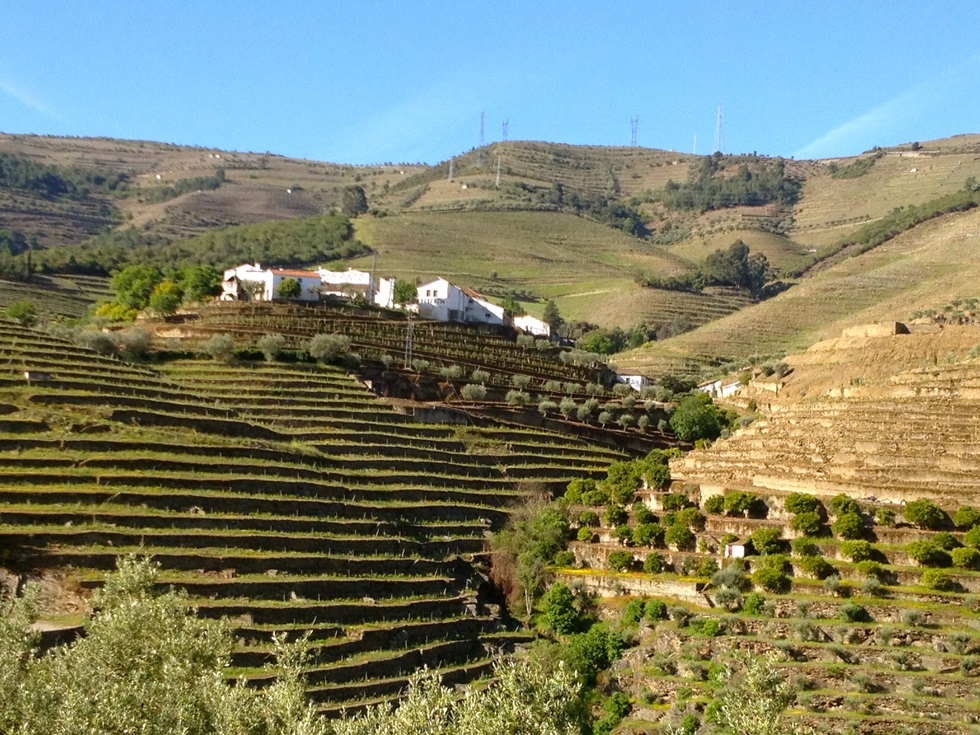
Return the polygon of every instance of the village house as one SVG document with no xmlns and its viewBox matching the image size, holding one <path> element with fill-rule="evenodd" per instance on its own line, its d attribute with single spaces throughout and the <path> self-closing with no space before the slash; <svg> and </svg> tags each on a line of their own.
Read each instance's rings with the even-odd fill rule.
<svg viewBox="0 0 980 735">
<path fill-rule="evenodd" d="M 283 281 L 290 279 L 298 281 L 300 285 L 300 294 L 294 299 L 301 301 L 319 301 L 321 282 L 320 275 L 314 271 L 293 269 L 271 268 L 263 269 L 260 263 L 250 264 L 246 263 L 224 271 L 222 286 L 221 300 L 229 301 L 242 300 L 271 301 L 279 298 L 279 288 Z"/>
<path fill-rule="evenodd" d="M 634 390 L 638 392 L 653 384 L 651 380 L 645 376 L 638 374 L 621 374 L 616 376 L 617 382 L 629 385 Z"/>
<path fill-rule="evenodd" d="M 512 321 L 514 327 L 528 334 L 535 336 L 551 337 L 551 328 L 549 324 L 543 321 L 529 315 L 523 315 L 521 316 L 515 316 Z"/>
<path fill-rule="evenodd" d="M 731 380 L 720 379 L 712 381 L 708 381 L 697 386 L 697 390 L 708 394 L 713 398 L 723 399 L 727 398 L 737 392 L 742 386 L 741 380 Z"/>
<path fill-rule="evenodd" d="M 345 271 L 333 271 L 322 268 L 317 270 L 321 280 L 320 296 L 340 298 L 348 300 L 360 300 L 387 308 L 394 308 L 394 287 L 396 279 L 392 278 L 383 278 L 375 280 L 373 274 L 349 268 Z"/>
<path fill-rule="evenodd" d="M 417 287 L 418 312 L 422 317 L 439 321 L 449 321 L 503 325 L 508 323 L 507 314 L 503 307 L 491 303 L 481 294 L 471 289 L 457 287 L 441 277 Z"/>
</svg>

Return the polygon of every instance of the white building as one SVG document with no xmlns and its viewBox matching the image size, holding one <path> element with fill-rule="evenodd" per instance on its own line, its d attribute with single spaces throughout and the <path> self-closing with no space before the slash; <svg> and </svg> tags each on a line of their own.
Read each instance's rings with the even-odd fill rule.
<svg viewBox="0 0 980 735">
<path fill-rule="evenodd" d="M 367 272 L 351 269 L 344 271 L 334 271 L 321 268 L 316 271 L 319 275 L 321 280 L 320 296 L 331 296 L 348 299 L 362 298 L 370 302 L 373 298 L 374 287 L 372 275 Z"/>
<path fill-rule="evenodd" d="M 639 392 L 645 388 L 653 384 L 651 380 L 645 376 L 638 374 L 622 374 L 617 376 L 617 382 L 627 384 L 636 391 Z"/>
<path fill-rule="evenodd" d="M 321 282 L 319 274 L 313 271 L 275 268 L 263 269 L 259 263 L 251 264 L 247 263 L 224 271 L 221 300 L 245 300 L 268 301 L 280 299 L 279 289 L 283 281 L 290 279 L 298 281 L 300 285 L 300 295 L 293 300 L 308 301 L 319 301 Z"/>
<path fill-rule="evenodd" d="M 472 289 L 456 287 L 441 277 L 417 287 L 417 297 L 419 313 L 422 317 L 440 321 L 452 321 L 503 325 L 507 323 L 507 316 L 503 307 L 491 303 L 482 295 Z"/>
<path fill-rule="evenodd" d="M 513 318 L 513 327 L 531 335 L 538 336 L 550 337 L 551 332 L 551 328 L 549 324 L 543 321 L 529 315 L 522 315 Z"/>
<path fill-rule="evenodd" d="M 722 379 L 712 381 L 708 381 L 697 386 L 698 391 L 706 393 L 714 398 L 724 399 L 736 393 L 742 386 L 740 380 L 730 380 L 726 382 Z"/>
</svg>

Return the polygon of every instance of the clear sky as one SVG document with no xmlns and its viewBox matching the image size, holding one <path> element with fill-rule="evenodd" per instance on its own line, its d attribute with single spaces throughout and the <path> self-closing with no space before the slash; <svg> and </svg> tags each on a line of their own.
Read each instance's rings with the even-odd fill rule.
<svg viewBox="0 0 980 735">
<path fill-rule="evenodd" d="M 3 132 L 144 139 L 246 151 L 261 151 L 342 163 L 439 162 L 479 144 L 481 112 L 486 143 L 501 139 L 506 119 L 509 139 L 628 146 L 635 117 L 639 146 L 692 151 L 709 154 L 714 147 L 718 106 L 723 106 L 723 150 L 810 158 L 857 154 L 872 147 L 980 131 L 980 4 L 974 0 L 903 2 L 848 0 L 590 2 L 570 0 L 431 0 L 164 0 L 0 0 L 0 128 Z"/>
</svg>

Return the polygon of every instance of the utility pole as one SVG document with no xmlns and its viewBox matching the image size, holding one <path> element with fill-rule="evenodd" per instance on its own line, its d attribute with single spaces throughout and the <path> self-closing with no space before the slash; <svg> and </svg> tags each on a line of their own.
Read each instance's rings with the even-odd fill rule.
<svg viewBox="0 0 980 735">
<path fill-rule="evenodd" d="M 499 188 L 500 184 L 501 174 L 501 157 L 498 153 L 497 158 L 496 183 L 496 187 Z"/>
<path fill-rule="evenodd" d="M 502 140 L 507 142 L 508 136 L 509 120 L 504 120 L 502 124 Z"/>
<path fill-rule="evenodd" d="M 407 329 L 404 356 L 404 365 L 406 369 L 411 369 L 413 358 L 414 326 L 413 314 L 409 313 L 407 321 Z"/>
<path fill-rule="evenodd" d="M 451 157 L 449 168 L 448 182 L 452 182 L 453 178 L 454 170 L 454 157 Z"/>
<path fill-rule="evenodd" d="M 483 147 L 485 143 L 484 134 L 484 112 L 481 112 L 480 115 L 479 140 L 479 147 Z"/>
<path fill-rule="evenodd" d="M 715 152 L 724 152 L 724 146 L 723 117 L 722 105 L 719 103 L 717 110 L 716 130 L 715 134 L 714 149 Z"/>
<path fill-rule="evenodd" d="M 698 138 L 697 133 L 694 133 L 694 137 L 692 153 L 697 156 L 697 146 Z"/>
<path fill-rule="evenodd" d="M 631 118 L 630 122 L 631 124 L 631 147 L 637 147 L 637 137 L 638 125 L 639 117 L 635 118 Z"/>
</svg>

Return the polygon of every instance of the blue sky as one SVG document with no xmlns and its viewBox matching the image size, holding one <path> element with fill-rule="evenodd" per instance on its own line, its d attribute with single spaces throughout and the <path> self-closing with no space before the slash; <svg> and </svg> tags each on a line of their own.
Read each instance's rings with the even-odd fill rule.
<svg viewBox="0 0 980 735">
<path fill-rule="evenodd" d="M 868 148 L 980 131 L 980 3 L 970 2 L 685 2 L 467 1 L 291 0 L 287 2 L 224 1 L 4 0 L 0 5 L 0 128 L 3 132 L 144 139 L 246 151 L 262 151 L 343 163 L 438 162 L 478 145 L 482 112 L 485 142 L 500 140 L 505 119 L 510 140 L 542 140 L 575 144 L 628 145 L 632 118 L 638 118 L 639 145 L 692 152 L 709 153 L 714 146 L 717 106 L 723 105 L 724 151 L 814 158 L 857 154 Z"/>
</svg>

